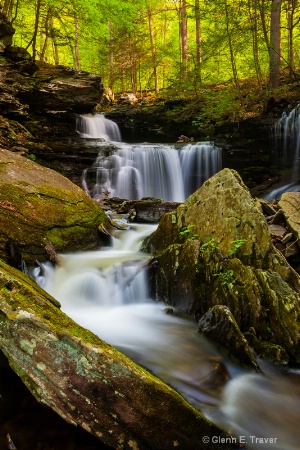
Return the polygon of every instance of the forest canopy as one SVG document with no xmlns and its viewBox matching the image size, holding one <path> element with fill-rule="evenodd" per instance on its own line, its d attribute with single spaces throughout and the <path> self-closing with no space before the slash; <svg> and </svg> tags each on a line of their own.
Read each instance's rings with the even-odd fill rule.
<svg viewBox="0 0 300 450">
<path fill-rule="evenodd" d="M 252 77 L 259 87 L 267 80 L 271 88 L 279 87 L 281 71 L 287 73 L 290 81 L 297 80 L 300 60 L 300 27 L 300 4 L 298 0 L 195 0 L 191 3 L 187 0 L 43 0 L 2 0 L 2 10 L 16 29 L 12 44 L 27 48 L 36 60 L 63 65 L 100 74 L 104 84 L 115 92 L 150 90 L 158 91 L 165 88 L 175 87 L 196 92 L 204 84 L 232 83 L 238 92 L 241 81 Z"/>
</svg>

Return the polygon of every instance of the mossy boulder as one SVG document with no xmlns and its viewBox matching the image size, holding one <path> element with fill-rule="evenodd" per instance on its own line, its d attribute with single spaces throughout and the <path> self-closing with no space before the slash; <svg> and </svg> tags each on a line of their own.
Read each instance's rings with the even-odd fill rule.
<svg viewBox="0 0 300 450">
<path fill-rule="evenodd" d="M 273 246 L 267 224 L 259 202 L 254 199 L 238 174 L 234 170 L 224 169 L 207 181 L 176 210 L 163 216 L 157 230 L 144 243 L 144 249 L 154 252 L 155 263 L 150 266 L 151 292 L 161 299 L 199 318 L 215 305 L 227 305 L 242 333 L 253 332 L 258 340 L 282 347 L 282 351 L 275 354 L 289 356 L 290 360 L 300 362 L 300 310 L 299 295 L 300 289 L 299 276 L 289 265 L 283 256 Z M 263 357 L 261 345 L 256 352 Z"/>
<path fill-rule="evenodd" d="M 32 262 L 36 259 L 46 260 L 45 248 L 50 242 L 57 252 L 66 252 L 93 248 L 101 246 L 101 235 L 98 227 L 108 224 L 105 213 L 77 186 L 61 175 L 49 169 L 43 168 L 32 161 L 15 153 L 0 149 L 0 258 L 8 260 L 7 248 L 11 245 L 17 247 L 26 261 Z"/>
<path fill-rule="evenodd" d="M 197 410 L 188 404 L 178 393 L 90 332 L 80 327 L 60 310 L 58 302 L 37 286 L 31 278 L 0 261 L 0 350 L 4 353 L 12 367 L 39 402 L 48 406 L 68 422 L 81 427 L 112 448 L 132 450 L 161 449 L 166 450 L 176 448 L 191 450 L 203 448 L 202 436 L 219 436 L 224 438 L 224 442 L 230 442 L 226 433 L 208 420 Z M 205 444 L 205 449 L 218 449 L 220 444 L 211 442 Z M 224 449 L 236 448 L 235 444 L 224 444 Z"/>
</svg>

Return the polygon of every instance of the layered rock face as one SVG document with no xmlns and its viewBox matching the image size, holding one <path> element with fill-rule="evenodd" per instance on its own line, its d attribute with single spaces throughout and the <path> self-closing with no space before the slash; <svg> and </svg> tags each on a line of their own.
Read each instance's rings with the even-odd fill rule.
<svg viewBox="0 0 300 450">
<path fill-rule="evenodd" d="M 170 304 L 174 305 L 199 318 L 215 305 L 223 305 L 228 307 L 242 332 L 254 347 L 258 354 L 279 361 L 300 361 L 300 344 L 299 340 L 300 322 L 299 292 L 300 288 L 299 277 L 272 244 L 267 224 L 258 201 L 254 200 L 239 176 L 235 171 L 224 169 L 209 180 L 174 212 L 164 215 L 156 232 L 146 242 L 143 248 L 154 252 L 156 263 L 151 265 L 152 288 L 155 295 Z"/>
<path fill-rule="evenodd" d="M 47 249 L 52 246 L 56 252 L 66 252 L 100 247 L 102 241 L 99 227 L 104 228 L 109 226 L 105 213 L 77 186 L 61 175 L 49 169 L 44 168 L 24 157 L 0 148 L 0 257 L 9 262 L 13 251 L 18 250 L 27 262 L 32 262 L 36 259 L 45 260 L 47 255 Z"/>
<path fill-rule="evenodd" d="M 68 139 L 77 137 L 76 128 L 77 115 L 92 112 L 101 99 L 103 92 L 103 85 L 99 76 L 59 65 L 55 66 L 43 62 L 33 61 L 31 56 L 25 49 L 11 45 L 14 29 L 0 13 L 0 144 L 17 152 L 32 154 L 41 164 L 54 169 L 58 171 L 80 185 L 80 178 L 83 169 L 92 164 L 96 156 L 96 151 L 91 155 L 78 149 Z"/>
</svg>

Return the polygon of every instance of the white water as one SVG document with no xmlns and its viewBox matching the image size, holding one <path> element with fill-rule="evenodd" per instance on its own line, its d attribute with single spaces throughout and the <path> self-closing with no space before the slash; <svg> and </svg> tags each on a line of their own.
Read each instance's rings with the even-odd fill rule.
<svg viewBox="0 0 300 450">
<path fill-rule="evenodd" d="M 268 376 L 249 374 L 230 363 L 196 331 L 198 325 L 178 314 L 170 315 L 164 313 L 165 305 L 149 299 L 145 269 L 148 256 L 138 251 L 142 240 L 156 228 L 149 225 L 135 225 L 130 231 L 116 231 L 113 241 L 113 247 L 94 252 L 62 255 L 62 265 L 58 267 L 45 266 L 46 275 L 39 275 L 39 268 L 35 272 L 36 280 L 62 304 L 62 310 L 79 323 L 119 349 L 139 363 L 147 367 L 157 375 L 177 389 L 191 404 L 200 409 L 210 418 L 235 434 L 238 442 L 247 443 L 247 448 L 256 448 L 280 450 L 298 450 L 300 440 L 300 402 L 299 385 L 271 371 L 268 367 L 263 367 Z M 118 144 L 118 149 L 111 155 L 100 154 L 95 169 L 97 178 L 94 189 L 94 196 L 101 196 L 104 189 L 110 189 L 113 195 L 128 195 L 170 197 L 181 200 L 187 195 L 185 189 L 192 189 L 210 176 L 210 171 L 219 171 L 220 153 L 210 144 L 188 144 L 179 151 L 171 146 L 130 145 Z M 141 191 L 141 183 L 154 191 Z M 207 153 L 217 153 L 209 163 Z M 158 195 L 156 189 L 158 185 L 164 195 Z M 106 140 L 116 140 L 108 133 Z M 114 181 L 119 178 L 123 179 L 123 184 Z M 191 167 L 196 168 L 193 176 L 188 176 L 193 172 Z M 87 188 L 91 186 L 86 178 Z M 86 130 L 85 137 L 91 134 Z M 258 439 L 268 440 L 262 443 Z"/>
<path fill-rule="evenodd" d="M 105 116 L 100 114 L 86 114 L 78 117 L 77 119 L 76 128 L 82 137 L 85 137 L 97 139 L 102 139 L 106 141 L 121 141 L 121 135 L 117 124 L 110 120 L 105 118 Z"/>
<path fill-rule="evenodd" d="M 283 157 L 287 158 L 291 158 L 295 160 L 299 159 L 300 153 L 300 115 L 299 113 L 300 107 L 298 106 L 292 110 L 288 113 L 284 112 L 281 118 L 276 122 L 275 127 L 275 138 L 277 142 Z"/>
<path fill-rule="evenodd" d="M 274 199 L 280 199 L 283 193 L 289 191 L 297 192 L 300 190 L 299 177 L 300 142 L 300 107 L 299 105 L 288 113 L 284 112 L 279 120 L 275 123 L 274 130 L 274 142 L 276 153 L 280 156 L 280 160 L 283 166 L 292 167 L 293 170 L 289 180 L 285 185 L 273 190 L 264 196 L 264 199 L 270 201 Z"/>
<path fill-rule="evenodd" d="M 117 197 L 129 199 L 140 199 L 144 197 L 150 197 L 161 198 L 167 201 L 175 201 L 182 202 L 209 178 L 222 169 L 222 156 L 221 149 L 208 142 L 191 144 L 178 148 L 173 145 L 151 144 L 138 144 L 132 145 L 114 142 L 114 148 L 107 155 L 107 151 L 99 147 L 99 155 L 92 168 L 86 170 L 83 175 L 83 186 L 86 192 L 93 198 L 101 198 L 109 193 L 109 197 Z M 92 138 L 102 134 L 96 130 L 103 128 L 103 123 L 112 122 L 99 115 L 94 116 L 80 116 L 80 128 L 85 137 Z M 115 141 L 115 135 L 113 134 L 106 140 Z"/>
<path fill-rule="evenodd" d="M 204 338 L 197 331 L 197 324 L 177 313 L 170 315 L 164 312 L 165 305 L 155 302 L 149 298 L 146 276 L 144 268 L 149 256 L 138 251 L 142 240 L 156 228 L 152 225 L 136 225 L 128 231 L 116 231 L 113 241 L 113 246 L 100 251 L 62 255 L 62 265 L 54 269 L 50 266 L 45 266 L 46 276 L 38 276 L 39 268 L 35 273 L 36 280 L 51 294 L 61 302 L 62 309 L 79 324 L 91 330 L 101 338 L 110 343 L 139 363 L 147 367 L 158 376 L 177 389 L 191 404 L 200 409 L 210 418 L 232 432 L 243 443 L 248 442 L 247 448 L 257 448 L 283 450 L 299 450 L 300 434 L 300 399 L 299 386 L 277 374 L 272 374 L 268 366 L 263 368 L 270 376 L 249 374 L 230 363 Z M 254 441 L 254 437 L 258 439 L 276 439 L 276 444 Z"/>
<path fill-rule="evenodd" d="M 138 224 L 128 231 L 116 231 L 113 241 L 113 246 L 100 251 L 61 255 L 62 265 L 54 269 L 49 265 L 44 266 L 46 275 L 38 276 L 39 269 L 35 269 L 35 278 L 44 289 L 61 302 L 63 311 L 80 324 L 150 369 L 182 392 L 195 405 L 216 405 L 223 385 L 227 380 L 230 372 L 238 370 L 224 360 L 213 347 L 197 331 L 196 322 L 184 318 L 177 314 L 165 314 L 165 304 L 156 302 L 149 298 L 145 267 L 149 255 L 138 251 L 142 240 L 154 230 L 155 226 Z"/>
</svg>

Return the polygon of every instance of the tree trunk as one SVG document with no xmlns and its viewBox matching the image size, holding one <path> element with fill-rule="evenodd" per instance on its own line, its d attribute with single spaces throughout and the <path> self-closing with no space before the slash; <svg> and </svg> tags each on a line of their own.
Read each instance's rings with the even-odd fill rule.
<svg viewBox="0 0 300 450">
<path fill-rule="evenodd" d="M 40 12 L 41 4 L 41 0 L 37 0 L 36 7 L 35 21 L 34 32 L 32 39 L 32 56 L 34 62 L 36 59 L 36 40 L 38 32 L 39 22 Z"/>
<path fill-rule="evenodd" d="M 256 74 L 257 80 L 260 87 L 261 85 L 261 73 L 259 57 L 258 33 L 258 25 L 257 23 L 258 19 L 258 15 L 257 0 L 250 0 L 248 4 L 250 23 L 251 25 L 252 39 L 253 57 Z"/>
<path fill-rule="evenodd" d="M 269 80 L 269 84 L 271 89 L 279 87 L 280 83 L 280 71 L 281 49 L 280 16 L 281 10 L 281 6 L 282 0 L 272 0 L 271 14 L 270 33 L 270 59 Z"/>
<path fill-rule="evenodd" d="M 47 13 L 47 15 L 45 21 L 45 38 L 44 43 L 42 47 L 40 57 L 40 61 L 44 61 L 45 59 L 45 55 L 48 44 L 49 38 L 49 24 L 52 11 L 52 6 L 49 6 Z"/>
<path fill-rule="evenodd" d="M 202 49 L 202 40 L 201 31 L 200 10 L 200 0 L 195 0 L 195 10 L 196 30 L 196 81 L 199 81 L 201 84 L 201 69 Z"/>
<path fill-rule="evenodd" d="M 155 93 L 159 92 L 158 76 L 157 69 L 157 58 L 156 51 L 154 34 L 153 29 L 152 12 L 150 7 L 147 3 L 147 8 L 148 22 L 149 30 L 150 42 L 152 58 L 153 69 L 153 73 L 155 85 Z"/>
<path fill-rule="evenodd" d="M 181 64 L 181 75 L 183 78 L 186 74 L 187 66 L 188 45 L 187 32 L 187 9 L 186 0 L 181 0 L 180 4 L 179 13 L 179 18 L 180 38 L 180 42 Z"/>
<path fill-rule="evenodd" d="M 50 30 L 50 34 L 53 45 L 53 53 L 55 64 L 55 65 L 59 65 L 59 59 L 58 46 L 56 38 L 55 31 L 53 24 L 53 18 L 51 13 L 49 21 Z"/>
<path fill-rule="evenodd" d="M 300 18 L 298 17 L 296 21 L 294 23 L 295 13 L 296 9 L 299 4 L 298 0 L 288 0 L 288 14 L 287 18 L 288 22 L 288 57 L 289 75 L 289 79 L 291 82 L 295 78 L 294 55 L 294 29 L 299 22 L 300 22 Z"/>
<path fill-rule="evenodd" d="M 79 24 L 78 19 L 76 13 L 74 13 L 74 17 L 75 33 L 75 55 L 74 62 L 76 70 L 81 70 L 81 64 L 79 50 Z"/>
<path fill-rule="evenodd" d="M 225 1 L 225 11 L 226 25 L 226 29 L 228 40 L 230 55 L 231 64 L 234 83 L 238 93 L 239 98 L 241 99 L 241 94 L 239 81 L 238 76 L 235 59 L 231 34 L 229 27 L 230 22 L 228 6 L 227 1 Z"/>
<path fill-rule="evenodd" d="M 10 22 L 12 17 L 12 13 L 14 2 L 14 0 L 5 0 L 3 5 L 2 7 L 2 11 L 6 17 L 9 22 Z"/>
<path fill-rule="evenodd" d="M 112 91 L 113 91 L 114 85 L 114 45 L 113 28 L 113 24 L 111 18 L 109 21 L 109 68 L 109 86 Z"/>
<path fill-rule="evenodd" d="M 270 43 L 267 26 L 266 21 L 265 8 L 266 10 L 265 1 L 266 0 L 257 0 L 257 5 L 259 9 L 261 20 L 263 33 L 264 39 L 268 52 L 269 54 L 270 52 Z"/>
</svg>

